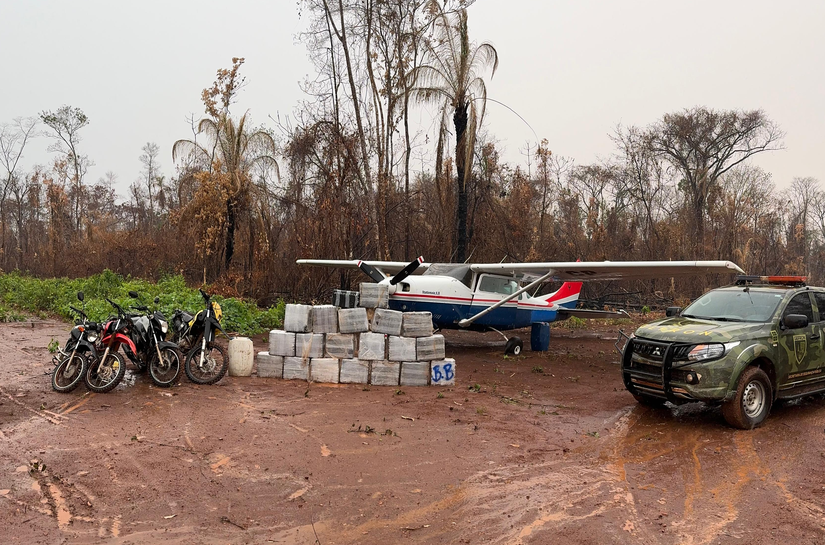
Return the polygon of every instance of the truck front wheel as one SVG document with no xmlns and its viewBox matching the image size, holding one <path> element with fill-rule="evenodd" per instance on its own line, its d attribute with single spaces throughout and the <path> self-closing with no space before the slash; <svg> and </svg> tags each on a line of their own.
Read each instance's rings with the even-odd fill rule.
<svg viewBox="0 0 825 545">
<path fill-rule="evenodd" d="M 767 417 L 770 411 L 772 400 L 772 388 L 770 380 L 764 371 L 757 367 L 753 366 L 745 369 L 741 374 L 738 381 L 734 398 L 722 404 L 722 414 L 729 425 L 742 429 L 752 429 L 761 425 Z"/>
</svg>

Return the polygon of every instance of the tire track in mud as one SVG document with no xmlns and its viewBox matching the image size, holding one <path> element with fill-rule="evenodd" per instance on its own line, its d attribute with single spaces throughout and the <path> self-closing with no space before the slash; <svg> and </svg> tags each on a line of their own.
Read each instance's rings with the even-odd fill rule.
<svg viewBox="0 0 825 545">
<path fill-rule="evenodd" d="M 813 503 L 796 498 L 775 480 L 770 480 L 771 470 L 757 452 L 754 432 L 734 431 L 722 436 L 728 441 L 719 444 L 718 430 L 667 422 L 661 432 L 662 421 L 645 417 L 648 409 L 632 407 L 621 411 L 608 436 L 601 445 L 601 454 L 596 458 L 580 452 L 585 457 L 503 466 L 477 473 L 463 484 L 464 500 L 456 513 L 461 519 L 474 521 L 474 531 L 465 537 L 483 535 L 489 543 L 520 545 L 540 540 L 539 533 L 549 531 L 592 536 L 593 519 L 603 522 L 604 540 L 677 543 L 687 545 L 703 545 L 713 542 L 726 533 L 734 537 L 741 532 L 731 526 L 738 521 L 747 487 L 760 480 L 779 487 L 780 497 L 825 528 L 825 510 Z M 702 464 L 722 448 L 730 451 L 722 463 Z M 656 490 L 663 497 L 650 501 Z"/>
<path fill-rule="evenodd" d="M 499 544 L 520 545 L 542 539 L 538 534 L 552 529 L 557 534 L 560 529 L 570 529 L 575 536 L 576 526 L 595 518 L 625 521 L 612 527 L 613 538 L 618 540 L 651 541 L 652 534 L 637 525 L 638 514 L 634 496 L 630 491 L 621 465 L 597 463 L 585 467 L 578 460 L 566 459 L 502 466 L 478 473 L 464 483 L 465 501 L 455 515 L 462 520 L 474 520 L 472 535 L 484 535 L 485 542 Z M 623 410 L 614 425 L 614 434 L 620 435 L 628 425 L 628 417 Z M 472 534 L 464 532 L 467 538 Z"/>
<path fill-rule="evenodd" d="M 21 401 L 1 387 L 0 388 L 0 395 L 4 396 L 18 406 L 31 413 L 55 425 L 60 426 L 62 423 L 63 416 L 59 414 L 38 409 L 34 409 Z"/>
</svg>

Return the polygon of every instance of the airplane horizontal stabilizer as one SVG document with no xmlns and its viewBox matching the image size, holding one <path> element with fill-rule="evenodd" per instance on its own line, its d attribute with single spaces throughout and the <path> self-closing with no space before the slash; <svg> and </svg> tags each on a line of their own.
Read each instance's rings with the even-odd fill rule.
<svg viewBox="0 0 825 545">
<path fill-rule="evenodd" d="M 557 314 L 557 320 L 563 320 L 573 316 L 580 318 L 594 319 L 607 318 L 629 318 L 628 314 L 625 310 L 615 311 L 589 310 L 585 309 L 560 309 Z"/>
</svg>

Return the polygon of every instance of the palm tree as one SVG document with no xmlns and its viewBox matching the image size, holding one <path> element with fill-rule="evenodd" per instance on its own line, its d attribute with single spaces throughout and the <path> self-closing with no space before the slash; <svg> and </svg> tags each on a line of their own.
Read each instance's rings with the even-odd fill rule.
<svg viewBox="0 0 825 545">
<path fill-rule="evenodd" d="M 274 157 L 276 146 L 272 136 L 262 129 L 247 130 L 248 115 L 244 113 L 237 122 L 224 110 L 215 117 L 202 119 L 198 125 L 198 134 L 204 134 L 210 145 L 204 146 L 194 140 L 178 140 L 173 144 L 172 153 L 174 161 L 188 154 L 196 161 L 200 163 L 202 169 L 211 172 L 217 167 L 228 181 L 228 187 L 224 188 L 226 196 L 226 218 L 225 269 L 229 269 L 234 252 L 235 231 L 241 217 L 251 213 L 254 189 L 251 172 L 254 165 L 263 163 L 275 168 L 277 173 L 278 166 Z M 251 215 L 250 218 L 250 237 L 251 235 Z M 254 242 L 251 236 L 250 245 Z"/>
<path fill-rule="evenodd" d="M 457 230 L 456 261 L 463 262 L 467 255 L 467 227 L 468 205 L 467 183 L 472 171 L 472 160 L 477 128 L 483 119 L 487 97 L 485 83 L 479 73 L 491 66 L 491 78 L 498 66 L 497 50 L 490 44 L 485 42 L 477 46 L 469 40 L 466 9 L 461 9 L 451 15 L 439 10 L 434 21 L 435 36 L 426 46 L 430 64 L 416 67 L 412 74 L 416 81 L 415 94 L 422 101 L 444 103 L 445 114 L 442 118 L 442 130 L 446 130 L 446 115 L 448 107 L 452 112 L 456 138 L 457 204 L 456 216 Z"/>
</svg>

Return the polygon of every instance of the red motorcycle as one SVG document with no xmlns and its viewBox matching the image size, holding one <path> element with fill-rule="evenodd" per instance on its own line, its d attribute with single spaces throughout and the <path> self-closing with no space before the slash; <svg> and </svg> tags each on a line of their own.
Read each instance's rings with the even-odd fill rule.
<svg viewBox="0 0 825 545">
<path fill-rule="evenodd" d="M 136 346 L 129 336 L 129 328 L 132 327 L 132 322 L 128 314 L 116 303 L 107 298 L 106 300 L 117 310 L 117 316 L 108 320 L 103 327 L 100 340 L 101 345 L 106 347 L 100 358 L 90 363 L 84 379 L 85 384 L 89 390 L 99 393 L 105 393 L 115 388 L 125 375 L 125 363 L 118 351 L 121 344 L 125 344 L 135 354 Z"/>
</svg>

